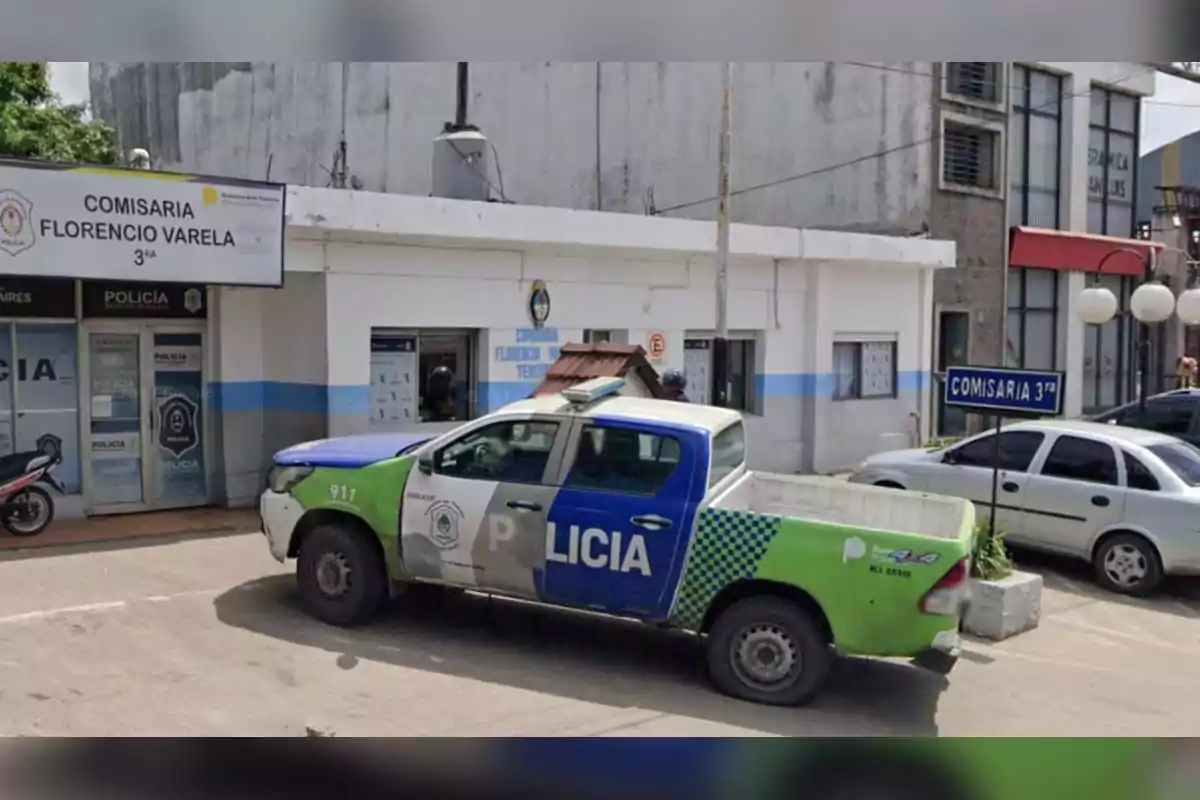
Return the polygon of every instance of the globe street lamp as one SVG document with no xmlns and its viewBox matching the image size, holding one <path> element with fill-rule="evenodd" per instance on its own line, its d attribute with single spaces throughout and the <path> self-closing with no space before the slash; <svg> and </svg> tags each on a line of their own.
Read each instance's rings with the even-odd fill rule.
<svg viewBox="0 0 1200 800">
<path fill-rule="evenodd" d="M 1149 388 L 1150 368 L 1150 326 L 1167 320 L 1175 313 L 1184 325 L 1200 325 L 1200 289 L 1192 285 L 1176 299 L 1171 289 L 1156 279 L 1157 265 L 1153 248 L 1144 256 L 1132 248 L 1118 248 L 1109 252 L 1100 260 L 1096 272 L 1096 284 L 1081 291 L 1078 304 L 1078 316 L 1087 324 L 1102 325 L 1114 318 L 1118 307 L 1117 299 L 1111 290 L 1099 284 L 1099 277 L 1106 262 L 1117 254 L 1127 254 L 1136 258 L 1143 267 L 1142 281 L 1130 298 L 1130 312 L 1139 323 L 1138 361 L 1140 374 L 1139 389 L 1139 420 L 1144 419 Z M 1166 247 L 1162 249 L 1180 253 L 1188 264 L 1188 284 L 1193 284 L 1198 262 L 1193 260 L 1182 249 Z"/>
</svg>

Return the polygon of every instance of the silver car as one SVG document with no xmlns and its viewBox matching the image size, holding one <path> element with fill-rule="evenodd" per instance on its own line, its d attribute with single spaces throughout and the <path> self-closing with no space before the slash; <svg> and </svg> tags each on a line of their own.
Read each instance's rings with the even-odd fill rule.
<svg viewBox="0 0 1200 800">
<path fill-rule="evenodd" d="M 974 501 L 981 518 L 986 519 L 991 500 L 992 471 L 997 443 L 1001 467 L 996 509 L 996 527 L 1013 544 L 1078 557 L 1092 562 L 1098 582 L 1110 590 L 1135 596 L 1153 593 L 1167 574 L 1200 574 L 1200 449 L 1169 435 L 1114 425 L 1079 421 L 1043 420 L 1005 425 L 998 437 L 994 430 L 941 449 L 885 452 L 866 459 L 849 478 L 853 482 L 962 497 Z"/>
</svg>

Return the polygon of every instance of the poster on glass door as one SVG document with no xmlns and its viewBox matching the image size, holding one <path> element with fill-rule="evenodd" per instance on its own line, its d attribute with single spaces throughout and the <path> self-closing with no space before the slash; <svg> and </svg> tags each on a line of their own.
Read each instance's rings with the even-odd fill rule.
<svg viewBox="0 0 1200 800">
<path fill-rule="evenodd" d="M 417 342 L 414 336 L 378 334 L 371 337 L 372 403 L 371 427 L 399 427 L 409 425 L 416 421 L 418 407 Z"/>
<path fill-rule="evenodd" d="M 691 401 L 696 404 L 707 405 L 710 401 L 711 369 L 712 361 L 711 340 L 703 339 L 686 339 L 684 343 L 684 370 L 687 383 L 686 393 Z"/>
<path fill-rule="evenodd" d="M 137 334 L 93 334 L 89 335 L 89 358 L 91 418 L 88 445 L 90 453 L 91 499 L 96 506 L 143 502 L 142 482 L 140 381 L 139 362 L 139 338 Z"/>
<path fill-rule="evenodd" d="M 202 396 L 203 390 L 201 333 L 156 334 L 153 341 L 154 423 L 153 431 L 158 501 L 172 504 L 207 503 L 202 422 Z"/>
</svg>

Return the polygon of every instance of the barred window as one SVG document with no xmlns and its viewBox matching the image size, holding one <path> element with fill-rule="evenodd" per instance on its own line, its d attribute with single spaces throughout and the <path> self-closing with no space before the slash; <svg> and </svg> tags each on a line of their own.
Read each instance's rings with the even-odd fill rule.
<svg viewBox="0 0 1200 800">
<path fill-rule="evenodd" d="M 943 131 L 943 179 L 945 183 L 991 190 L 998 187 L 997 172 L 996 144 L 998 133 L 992 130 L 946 120 Z"/>
<path fill-rule="evenodd" d="M 1003 97 L 1001 90 L 1002 62 L 945 62 L 946 78 L 946 92 L 966 98 L 991 103 L 999 103 Z"/>
</svg>

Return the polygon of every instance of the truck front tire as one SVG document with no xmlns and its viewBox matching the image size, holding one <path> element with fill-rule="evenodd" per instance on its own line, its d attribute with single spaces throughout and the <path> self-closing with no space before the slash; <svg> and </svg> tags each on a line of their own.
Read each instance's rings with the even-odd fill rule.
<svg viewBox="0 0 1200 800">
<path fill-rule="evenodd" d="M 823 684 L 832 661 L 832 651 L 817 622 L 806 609 L 786 599 L 772 596 L 756 596 L 740 600 L 725 610 L 717 617 L 707 638 L 707 661 L 710 678 L 720 691 L 734 697 L 768 705 L 797 706 L 809 703 Z"/>
<path fill-rule="evenodd" d="M 297 580 L 302 602 L 308 613 L 325 623 L 338 626 L 353 626 L 367 621 L 379 610 L 387 591 L 386 568 L 379 554 L 363 533 L 337 524 L 322 524 L 311 530 L 300 545 L 297 563 Z"/>
</svg>

